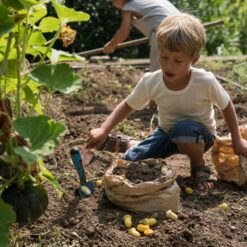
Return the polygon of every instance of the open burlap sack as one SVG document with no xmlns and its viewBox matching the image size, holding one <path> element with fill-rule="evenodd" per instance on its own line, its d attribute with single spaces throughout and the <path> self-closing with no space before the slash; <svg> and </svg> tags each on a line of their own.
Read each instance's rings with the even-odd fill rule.
<svg viewBox="0 0 247 247">
<path fill-rule="evenodd" d="M 104 185 L 107 198 L 114 204 L 120 207 L 130 211 L 139 212 L 154 212 L 171 210 L 177 213 L 178 209 L 180 200 L 180 189 L 175 180 L 176 176 L 175 171 L 169 166 L 161 159 L 146 159 L 148 160 L 139 161 L 154 166 L 161 162 L 162 164 L 162 170 L 163 172 L 161 177 L 153 181 L 149 181 L 138 183 L 134 183 L 127 179 L 124 174 L 118 175 L 113 174 L 114 168 L 118 166 L 127 168 L 129 164 L 134 162 L 129 162 L 121 160 L 114 162 L 113 163 L 106 172 L 104 179 Z"/>
<path fill-rule="evenodd" d="M 234 153 L 232 146 L 232 141 L 230 137 L 226 136 L 224 137 L 217 137 L 214 144 L 212 148 L 212 160 L 218 174 L 218 178 L 225 181 L 230 182 L 232 182 L 238 185 L 238 186 L 242 186 L 246 187 L 247 185 L 247 159 L 242 156 L 239 156 Z M 247 139 L 247 126 L 240 126 L 240 130 L 241 134 L 244 139 Z"/>
</svg>

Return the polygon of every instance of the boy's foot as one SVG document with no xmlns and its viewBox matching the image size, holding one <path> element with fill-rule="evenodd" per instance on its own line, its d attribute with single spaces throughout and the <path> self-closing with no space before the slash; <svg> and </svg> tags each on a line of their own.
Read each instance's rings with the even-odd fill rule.
<svg viewBox="0 0 247 247">
<path fill-rule="evenodd" d="M 191 176 L 193 177 L 195 186 L 196 188 L 197 189 L 201 191 L 207 191 L 213 189 L 214 185 L 213 181 L 210 179 L 211 171 L 210 173 L 210 168 L 207 166 L 200 166 L 196 167 L 194 165 L 191 169 Z"/>
<path fill-rule="evenodd" d="M 125 153 L 129 147 L 134 145 L 136 143 L 138 143 L 138 141 L 132 137 L 123 135 L 118 135 L 114 136 L 109 134 L 106 140 L 101 146 L 97 147 L 98 150 L 103 150 L 112 152 L 116 152 Z M 133 145 L 132 144 L 133 142 Z"/>
</svg>

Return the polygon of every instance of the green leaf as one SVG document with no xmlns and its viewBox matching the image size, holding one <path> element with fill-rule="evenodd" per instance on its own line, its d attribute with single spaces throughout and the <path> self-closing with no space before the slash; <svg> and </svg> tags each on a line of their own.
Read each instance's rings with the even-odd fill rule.
<svg viewBox="0 0 247 247">
<path fill-rule="evenodd" d="M 13 128 L 24 138 L 29 142 L 31 146 L 30 150 L 33 154 L 43 156 L 41 155 L 46 155 L 52 153 L 55 147 L 58 143 L 59 137 L 63 135 L 67 132 L 67 128 L 62 124 L 54 121 L 48 117 L 43 115 L 32 117 L 25 117 L 19 118 L 13 122 Z"/>
<path fill-rule="evenodd" d="M 13 92 L 13 94 L 16 90 L 17 83 L 17 79 L 15 78 L 8 78 L 7 76 L 6 81 L 6 93 L 9 93 Z"/>
<path fill-rule="evenodd" d="M 20 0 L 5 0 L 1 1 L 4 2 L 2 3 L 9 7 L 11 7 L 17 10 L 25 9 L 24 8 L 24 7 Z"/>
<path fill-rule="evenodd" d="M 87 13 L 77 11 L 71 8 L 69 8 L 60 4 L 57 3 L 53 0 L 52 1 L 53 5 L 55 9 L 59 19 L 61 22 L 61 23 L 65 24 L 70 22 L 74 22 L 87 21 L 91 18 L 90 17 Z"/>
<path fill-rule="evenodd" d="M 47 50 L 47 47 L 45 46 L 33 46 L 31 49 L 30 46 L 28 50 L 29 54 L 45 54 Z M 47 54 L 48 59 L 51 55 L 51 51 L 49 50 Z"/>
<path fill-rule="evenodd" d="M 31 85 L 30 86 L 30 82 L 29 81 L 29 85 L 25 86 L 23 89 L 24 96 L 23 99 L 24 100 L 32 106 L 36 103 L 35 107 L 34 108 L 34 109 L 39 115 L 43 113 L 42 110 L 40 100 L 37 101 L 37 93 L 39 92 L 34 92 L 38 90 Z M 37 84 L 36 81 L 35 84 Z"/>
<path fill-rule="evenodd" d="M 58 31 L 60 27 L 60 23 L 58 19 L 54 17 L 47 17 L 42 19 L 39 25 L 39 29 L 43 32 L 45 33 L 50 32 Z"/>
<path fill-rule="evenodd" d="M 37 46 L 41 46 L 45 44 L 46 42 L 46 40 L 41 31 L 34 31 L 31 35 L 31 36 L 28 41 L 28 45 L 30 46 L 34 45 Z"/>
<path fill-rule="evenodd" d="M 7 33 L 13 28 L 14 28 L 15 24 L 14 18 L 13 17 L 9 17 L 9 12 L 7 8 L 5 6 L 1 5 L 0 6 L 0 37 Z"/>
<path fill-rule="evenodd" d="M 52 49 L 52 51 L 50 59 L 52 64 L 53 64 L 64 61 L 85 61 L 85 58 L 84 58 L 80 56 L 75 53 L 72 54 L 59 50 Z"/>
<path fill-rule="evenodd" d="M 47 180 L 56 190 L 58 198 L 61 198 L 63 193 L 63 190 L 61 186 L 57 180 L 49 170 L 45 167 L 43 162 L 42 160 L 38 160 L 39 166 L 40 169 L 42 174 L 43 178 Z"/>
<path fill-rule="evenodd" d="M 25 163 L 30 164 L 34 164 L 32 163 L 40 158 L 40 157 L 35 154 L 29 151 L 31 150 L 27 147 L 15 147 L 14 150 L 14 152 L 18 155 L 22 157 L 25 162 Z"/>
<path fill-rule="evenodd" d="M 30 8 L 34 5 L 39 3 L 39 0 L 19 0 L 20 3 L 26 8 Z"/>
<path fill-rule="evenodd" d="M 16 67 L 16 60 L 14 59 L 9 59 L 7 62 L 7 72 L 6 76 L 10 78 L 17 78 Z M 2 62 L 0 62 L 0 69 L 2 65 Z M 1 75 L 1 70 L 0 73 Z"/>
<path fill-rule="evenodd" d="M 33 6 L 30 11 L 29 24 L 32 25 L 33 25 L 45 16 L 47 15 L 47 10 L 46 5 L 42 4 L 38 4 L 38 5 Z"/>
<path fill-rule="evenodd" d="M 0 246 L 3 247 L 7 247 L 9 242 L 9 226 L 16 221 L 16 216 L 14 211 L 12 207 L 8 204 L 3 202 L 3 201 L 0 197 Z"/>
<path fill-rule="evenodd" d="M 31 73 L 31 77 L 34 81 L 38 82 L 47 86 L 50 92 L 53 92 L 58 91 L 64 93 L 69 93 L 73 91 L 77 90 L 81 88 L 81 81 L 80 77 L 75 74 L 72 68 L 70 68 L 68 64 L 64 64 L 48 65 L 43 64 L 37 68 Z"/>
</svg>

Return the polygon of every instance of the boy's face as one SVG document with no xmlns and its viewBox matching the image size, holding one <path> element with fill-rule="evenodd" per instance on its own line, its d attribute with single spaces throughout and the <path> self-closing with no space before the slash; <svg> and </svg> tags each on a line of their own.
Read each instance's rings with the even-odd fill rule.
<svg viewBox="0 0 247 247">
<path fill-rule="evenodd" d="M 187 79 L 190 73 L 191 67 L 191 66 L 195 64 L 198 60 L 199 59 L 199 55 L 193 57 L 187 53 L 182 51 L 171 51 L 165 48 L 161 48 L 159 52 L 160 56 L 160 64 L 164 75 L 164 79 L 168 82 L 180 82 L 180 80 L 182 84 L 184 78 L 185 80 Z"/>
<path fill-rule="evenodd" d="M 112 5 L 116 8 L 120 9 L 120 11 L 123 7 L 125 2 L 123 1 L 125 0 L 112 0 Z"/>
</svg>

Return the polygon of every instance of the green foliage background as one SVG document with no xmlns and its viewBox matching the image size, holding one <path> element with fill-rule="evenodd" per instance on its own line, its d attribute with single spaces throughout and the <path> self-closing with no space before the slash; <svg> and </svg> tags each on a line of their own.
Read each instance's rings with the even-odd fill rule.
<svg viewBox="0 0 247 247">
<path fill-rule="evenodd" d="M 225 23 L 221 26 L 213 27 L 207 29 L 207 44 L 204 53 L 208 55 L 216 55 L 243 54 L 247 54 L 247 0 L 207 0 L 203 1 L 193 0 L 172 0 L 171 2 L 179 9 L 193 14 L 200 18 L 204 22 L 208 22 L 220 19 L 224 19 Z M 71 27 L 77 30 L 77 39 L 74 44 L 67 48 L 70 51 L 80 52 L 101 47 L 111 38 L 119 26 L 121 19 L 121 12 L 111 6 L 111 1 L 103 0 L 66 0 L 66 5 L 90 14 L 91 18 L 89 22 L 70 25 Z M 148 45 L 141 45 L 139 46 L 117 51 L 113 54 L 114 56 L 131 57 L 148 57 Z M 143 37 L 134 27 L 128 40 L 130 40 Z"/>
</svg>

